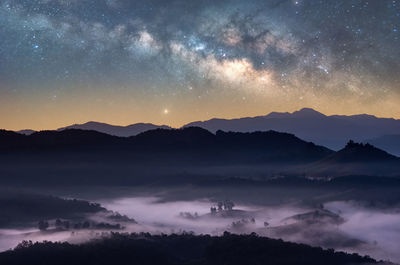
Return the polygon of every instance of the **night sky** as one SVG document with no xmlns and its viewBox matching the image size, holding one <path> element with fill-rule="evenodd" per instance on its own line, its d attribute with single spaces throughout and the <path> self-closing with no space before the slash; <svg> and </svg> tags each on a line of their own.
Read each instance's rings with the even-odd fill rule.
<svg viewBox="0 0 400 265">
<path fill-rule="evenodd" d="M 124 125 L 139 122 L 148 122 L 178 126 L 188 122 L 216 117 L 225 118 L 265 115 L 272 111 L 292 111 L 304 107 L 311 107 L 326 114 L 349 114 L 366 113 L 384 117 L 400 118 L 400 1 L 392 0 L 264 0 L 260 1 L 196 0 L 0 0 L 0 127 L 8 129 L 50 129 L 91 120 Z"/>
</svg>

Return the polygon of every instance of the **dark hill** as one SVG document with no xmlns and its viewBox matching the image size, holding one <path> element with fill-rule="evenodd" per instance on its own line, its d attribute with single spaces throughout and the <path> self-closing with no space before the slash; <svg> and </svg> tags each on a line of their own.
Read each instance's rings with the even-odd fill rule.
<svg viewBox="0 0 400 265">
<path fill-rule="evenodd" d="M 399 176 L 400 164 L 400 158 L 394 156 L 369 144 L 356 143 L 350 140 L 345 147 L 337 152 L 333 153 L 320 161 L 311 164 L 307 166 L 305 172 L 310 175 L 329 176 L 333 177 L 340 176 L 360 174 L 363 175 L 389 176 Z"/>
<path fill-rule="evenodd" d="M 398 161 L 400 162 L 399 158 L 388 153 L 369 144 L 356 143 L 350 140 L 345 147 L 332 155 L 325 159 L 325 161 L 340 163 L 349 163 L 360 162 L 364 163 L 373 162 L 391 162 Z"/>
<path fill-rule="evenodd" d="M 309 162 L 316 161 L 325 157 L 332 153 L 329 149 L 306 142 L 290 134 L 274 132 L 235 133 L 218 131 L 215 135 L 204 129 L 195 127 L 180 129 L 161 129 L 151 130 L 129 138 L 112 136 L 94 131 L 72 129 L 60 131 L 46 131 L 38 132 L 28 136 L 5 131 L 0 134 L 0 154 L 35 151 L 46 152 L 54 156 L 65 151 L 90 154 L 107 157 L 111 155 L 115 158 L 125 159 L 134 156 L 136 161 L 150 159 L 154 161 L 166 159 L 177 162 L 181 159 L 203 162 L 212 161 L 216 163 L 235 163 L 239 162 L 248 163 L 285 162 Z"/>
<path fill-rule="evenodd" d="M 60 150 L 77 148 L 80 149 L 88 146 L 110 144 L 117 143 L 120 138 L 95 131 L 72 129 L 61 131 L 43 131 L 37 132 L 27 135 L 17 133 L 9 131 L 0 131 L 0 152 L 15 152 L 31 150 L 36 151 L 50 150 L 56 153 Z"/>
<path fill-rule="evenodd" d="M 206 265 L 221 264 L 240 265 L 247 264 L 251 265 L 260 264 L 291 265 L 317 265 L 324 264 L 328 265 L 373 264 L 378 262 L 368 257 L 362 257 L 356 254 L 348 254 L 331 250 L 325 250 L 301 244 L 290 243 L 278 240 L 261 237 L 254 235 L 236 235 L 225 233 L 223 237 L 203 236 L 197 236 L 188 234 L 178 235 L 164 235 L 134 234 L 128 235 L 114 234 L 109 238 L 94 241 L 80 245 L 73 245 L 66 243 L 53 243 L 49 242 L 32 244 L 28 242 L 22 244 L 14 250 L 0 253 L 0 264 L 19 265 L 25 264 L 38 265 L 53 265 L 80 264 L 91 265 L 132 264 L 151 265 L 155 264 L 174 265 Z"/>
<path fill-rule="evenodd" d="M 129 137 L 135 144 L 149 147 L 158 148 L 162 147 L 163 148 L 190 148 L 195 147 L 214 148 L 216 144 L 216 138 L 214 134 L 204 129 L 197 127 L 190 127 L 183 129 L 159 129 L 147 131 L 140 134 L 134 137 Z M 169 150 L 172 152 L 174 150 Z"/>
</svg>

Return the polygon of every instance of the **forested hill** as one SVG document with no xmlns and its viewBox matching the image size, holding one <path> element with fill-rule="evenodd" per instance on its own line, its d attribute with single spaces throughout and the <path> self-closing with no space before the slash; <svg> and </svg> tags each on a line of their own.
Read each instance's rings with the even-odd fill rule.
<svg viewBox="0 0 400 265">
<path fill-rule="evenodd" d="M 113 234 L 109 239 L 97 240 L 81 245 L 73 245 L 66 243 L 53 243 L 49 242 L 32 244 L 26 241 L 14 250 L 0 253 L 0 264 L 15 265 L 68 265 L 73 264 L 96 265 L 126 265 L 130 264 L 147 265 L 161 264 L 166 265 L 218 265 L 222 264 L 237 265 L 269 264 L 278 265 L 316 265 L 373 264 L 378 262 L 368 257 L 362 257 L 356 254 L 349 254 L 307 246 L 302 244 L 290 243 L 258 236 L 254 234 L 248 235 L 235 235 L 227 233 L 220 237 L 215 237 L 207 235 L 197 236 L 189 234 L 175 235 L 130 234 L 132 235 Z"/>
<path fill-rule="evenodd" d="M 283 162 L 309 162 L 316 161 L 325 157 L 333 152 L 329 149 L 302 140 L 291 134 L 275 132 L 276 131 L 245 133 L 224 132 L 219 131 L 215 134 L 199 127 L 191 127 L 182 129 L 161 129 L 151 130 L 132 137 L 118 137 L 93 131 L 71 129 L 62 131 L 46 131 L 34 133 L 28 136 L 6 131 L 0 131 L 0 155 L 17 154 L 20 159 L 27 154 L 32 154 L 36 156 L 44 154 L 50 154 L 52 158 L 65 153 L 82 155 L 86 154 L 92 157 L 95 155 L 104 158 L 111 156 L 115 159 L 123 159 L 135 157 L 135 160 L 147 161 L 152 160 L 163 161 L 168 160 L 174 162 L 191 158 L 195 161 L 210 161 L 222 163 L 235 163 L 239 162 L 248 163 Z"/>
</svg>

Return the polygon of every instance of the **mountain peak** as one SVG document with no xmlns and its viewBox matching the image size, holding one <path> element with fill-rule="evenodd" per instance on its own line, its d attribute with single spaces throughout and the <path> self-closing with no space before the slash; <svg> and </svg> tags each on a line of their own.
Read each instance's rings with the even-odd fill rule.
<svg viewBox="0 0 400 265">
<path fill-rule="evenodd" d="M 325 117 L 325 115 L 311 108 L 303 108 L 299 110 L 292 113 L 292 115 L 299 117 Z"/>
</svg>

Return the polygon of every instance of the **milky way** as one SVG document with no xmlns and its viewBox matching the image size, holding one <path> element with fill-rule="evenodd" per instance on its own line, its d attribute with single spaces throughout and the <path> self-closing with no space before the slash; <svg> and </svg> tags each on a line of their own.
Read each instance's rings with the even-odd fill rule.
<svg viewBox="0 0 400 265">
<path fill-rule="evenodd" d="M 0 128 L 53 128 L 69 123 L 95 120 L 123 124 L 145 121 L 179 126 L 186 122 L 213 117 L 236 117 L 266 114 L 271 111 L 289 111 L 302 107 L 313 107 L 326 113 L 350 114 L 363 112 L 383 116 L 400 118 L 400 32 L 400 2 L 384 0 L 307 0 L 219 1 L 151 0 L 0 0 Z"/>
</svg>

